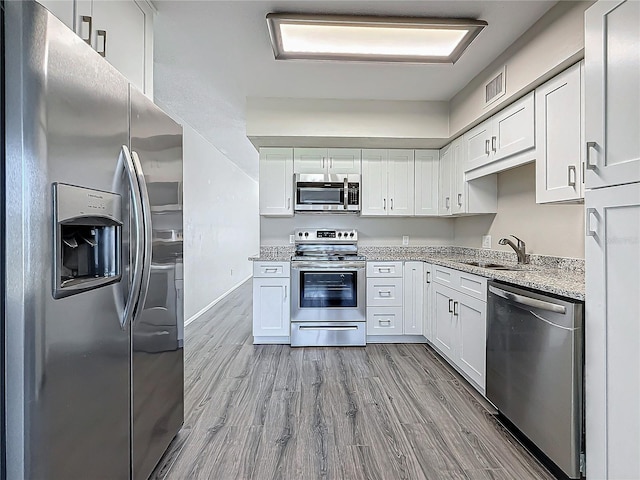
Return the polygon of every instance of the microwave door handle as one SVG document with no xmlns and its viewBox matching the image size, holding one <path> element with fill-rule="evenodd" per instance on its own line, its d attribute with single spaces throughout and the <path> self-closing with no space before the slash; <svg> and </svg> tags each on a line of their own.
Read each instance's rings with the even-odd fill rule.
<svg viewBox="0 0 640 480">
<path fill-rule="evenodd" d="M 344 200 L 344 211 L 348 210 L 349 190 L 348 182 L 348 178 L 346 176 L 344 179 L 344 196 L 343 194 Z"/>
</svg>

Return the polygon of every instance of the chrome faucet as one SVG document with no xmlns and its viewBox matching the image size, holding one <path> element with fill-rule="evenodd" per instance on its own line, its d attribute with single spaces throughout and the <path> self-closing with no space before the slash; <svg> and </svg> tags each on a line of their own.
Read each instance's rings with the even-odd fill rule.
<svg viewBox="0 0 640 480">
<path fill-rule="evenodd" d="M 526 253 L 526 246 L 524 241 L 513 235 L 510 236 L 517 240 L 517 245 L 507 238 L 502 238 L 497 242 L 501 245 L 508 245 L 514 250 L 517 255 L 519 265 L 520 264 L 524 264 L 528 263 L 528 259 Z"/>
</svg>

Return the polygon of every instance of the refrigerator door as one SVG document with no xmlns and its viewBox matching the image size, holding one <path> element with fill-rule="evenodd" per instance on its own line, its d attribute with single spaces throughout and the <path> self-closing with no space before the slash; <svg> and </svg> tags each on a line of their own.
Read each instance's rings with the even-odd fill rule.
<svg viewBox="0 0 640 480">
<path fill-rule="evenodd" d="M 147 479 L 183 423 L 183 306 L 182 283 L 183 244 L 182 191 L 182 128 L 134 87 L 130 88 L 131 111 L 131 151 L 133 159 L 141 173 L 141 189 L 146 220 L 145 237 L 145 265 L 142 293 L 132 327 L 132 390 L 133 420 L 132 429 L 133 461 L 133 478 L 139 480 Z"/>
<path fill-rule="evenodd" d="M 117 169 L 122 150 L 129 140 L 127 81 L 68 28 L 36 2 L 5 2 L 5 112 L 6 178 L 6 360 L 7 478 L 69 479 L 80 478 L 129 479 L 130 468 L 130 334 L 122 325 L 118 304 L 127 295 L 129 273 L 125 241 L 111 243 L 123 255 L 120 280 L 61 298 L 54 298 L 55 233 L 54 184 L 63 184 L 116 194 L 126 206 L 130 191 L 114 189 L 123 173 Z M 90 208 L 101 209 L 98 196 Z M 74 248 L 75 241 L 67 239 L 67 248 Z M 90 244 L 90 229 L 83 229 Z M 82 261 L 91 261 L 91 255 L 85 254 Z M 85 253 L 93 247 L 82 244 Z M 124 214 L 119 221 L 129 222 Z"/>
</svg>

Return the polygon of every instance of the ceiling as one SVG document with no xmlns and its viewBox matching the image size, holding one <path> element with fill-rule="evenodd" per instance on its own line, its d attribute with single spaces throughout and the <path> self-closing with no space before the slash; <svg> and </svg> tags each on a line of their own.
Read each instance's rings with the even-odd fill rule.
<svg viewBox="0 0 640 480">
<path fill-rule="evenodd" d="M 154 95 L 158 103 L 197 131 L 251 177 L 258 179 L 258 154 L 246 137 L 245 126 L 246 97 L 279 97 L 345 99 L 441 101 L 449 100 L 543 15 L 557 1 L 385 1 L 345 0 L 323 1 L 302 0 L 290 1 L 218 1 L 156 0 L 157 13 L 154 29 Z M 308 12 L 330 14 L 355 14 L 409 16 L 464 17 L 485 20 L 488 24 L 455 65 L 407 65 L 274 60 L 265 17 L 268 12 Z"/>
</svg>

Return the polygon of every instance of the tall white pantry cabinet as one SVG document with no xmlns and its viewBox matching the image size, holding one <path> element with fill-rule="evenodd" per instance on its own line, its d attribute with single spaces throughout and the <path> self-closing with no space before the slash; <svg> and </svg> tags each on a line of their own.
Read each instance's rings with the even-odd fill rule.
<svg viewBox="0 0 640 480">
<path fill-rule="evenodd" d="M 585 93 L 587 154 L 586 159 L 586 237 L 585 246 L 586 268 L 586 343 L 585 356 L 586 378 L 585 396 L 586 418 L 586 476 L 595 479 L 640 479 L 640 107 L 640 2 L 632 0 L 622 1 L 601 1 L 588 8 L 585 17 Z"/>
</svg>

